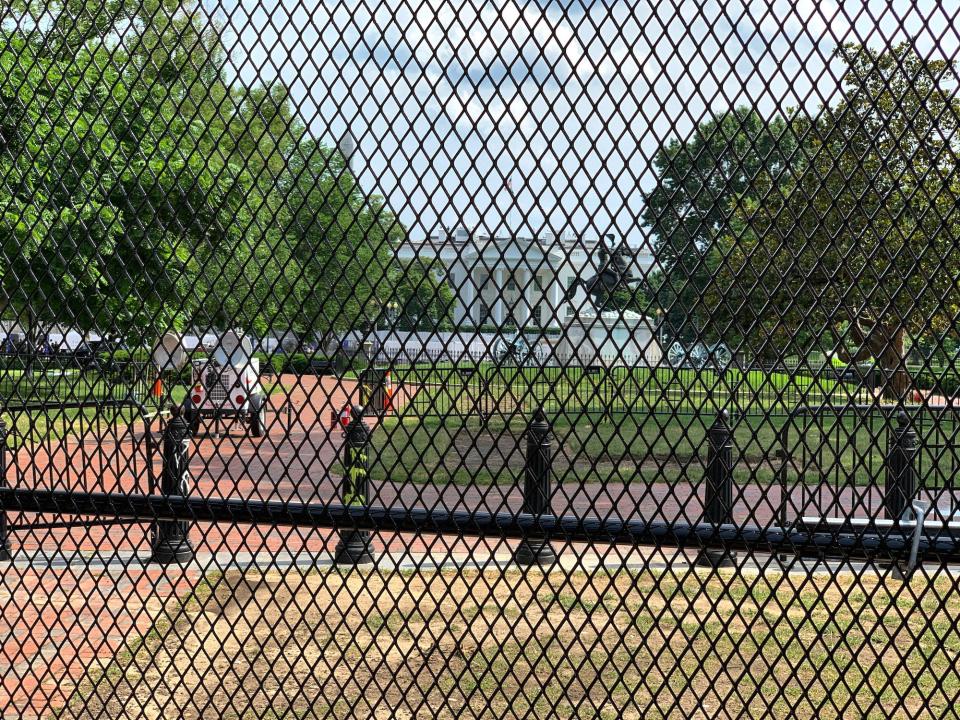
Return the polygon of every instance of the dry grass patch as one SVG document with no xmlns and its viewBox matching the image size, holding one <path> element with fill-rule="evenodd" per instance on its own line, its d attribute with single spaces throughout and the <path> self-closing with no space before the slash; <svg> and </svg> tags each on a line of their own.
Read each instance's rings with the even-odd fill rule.
<svg viewBox="0 0 960 720">
<path fill-rule="evenodd" d="M 907 585 L 872 577 L 706 575 L 696 572 L 585 574 L 499 572 L 353 573 L 326 570 L 313 572 L 233 573 L 217 579 L 186 602 L 168 609 L 155 630 L 101 673 L 83 683 L 66 717 L 298 718 L 524 717 L 530 710 L 537 717 L 682 718 L 734 714 L 793 717 L 885 717 L 948 714 L 959 695 L 960 597 L 951 578 L 917 579 Z"/>
</svg>

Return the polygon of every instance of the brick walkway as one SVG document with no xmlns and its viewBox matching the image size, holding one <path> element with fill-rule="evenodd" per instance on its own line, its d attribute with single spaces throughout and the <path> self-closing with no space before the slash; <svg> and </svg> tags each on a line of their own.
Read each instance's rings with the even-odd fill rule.
<svg viewBox="0 0 960 720">
<path fill-rule="evenodd" d="M 187 593 L 204 574 L 196 565 L 185 568 L 162 568 L 129 561 L 131 556 L 146 559 L 150 553 L 149 525 L 138 523 L 103 527 L 17 531 L 10 535 L 16 563 L 0 568 L 0 718 L 40 717 L 63 705 L 85 673 L 108 661 L 131 638 L 147 632 L 168 597 Z M 316 479 L 326 475 L 335 459 L 340 441 L 339 432 L 329 433 L 329 410 L 341 407 L 356 384 L 325 379 L 318 385 L 312 377 L 301 384 L 284 377 L 292 391 L 271 398 L 278 406 L 267 437 L 257 440 L 241 435 L 239 427 L 220 439 L 204 438 L 196 443 L 191 468 L 199 493 L 209 496 L 296 497 L 309 501 Z M 142 421 L 120 430 L 110 429 L 19 450 L 7 479 L 19 487 L 130 492 L 147 491 L 151 457 Z M 329 545 L 325 536 L 282 529 L 261 532 L 261 528 L 197 527 L 190 533 L 199 553 L 305 547 L 320 551 Z M 37 521 L 50 522 L 69 518 L 10 515 L 7 520 L 14 526 Z M 159 477 L 160 457 L 152 457 L 153 477 Z"/>
<path fill-rule="evenodd" d="M 0 566 L 0 718 L 41 718 L 65 704 L 84 675 L 108 662 L 127 641 L 148 631 L 170 596 L 183 597 L 205 574 L 201 564 L 167 568 L 143 564 L 150 554 L 149 524 L 133 523 L 119 525 L 13 531 L 10 540 L 16 561 Z M 288 392 L 272 396 L 276 412 L 268 416 L 269 432 L 263 439 L 248 438 L 238 426 L 222 437 L 203 436 L 194 442 L 191 467 L 196 493 L 209 497 L 287 498 L 305 502 L 336 499 L 337 482 L 329 477 L 342 443 L 340 430 L 330 431 L 330 413 L 355 397 L 356 383 L 283 377 Z M 151 453 L 142 421 L 125 428 L 91 429 L 85 435 L 23 448 L 16 455 L 7 480 L 18 487 L 116 492 L 149 492 L 149 469 L 157 479 L 161 469 L 159 453 Z M 198 557 L 279 552 L 318 554 L 332 550 L 337 540 L 331 531 L 200 524 L 190 530 Z M 395 535 L 378 537 L 378 546 L 405 552 L 493 553 L 504 544 L 478 538 L 451 543 L 449 539 Z M 62 516 L 7 515 L 10 525 L 71 520 Z M 404 502 L 437 502 L 437 494 L 405 493 Z M 470 493 L 459 502 L 481 502 L 479 495 Z M 384 488 L 382 499 L 394 498 Z"/>
<path fill-rule="evenodd" d="M 142 564 L 150 554 L 149 526 L 136 524 L 14 532 L 11 538 L 17 561 L 0 571 L 0 717 L 30 717 L 63 706 L 84 674 L 110 660 L 129 638 L 146 633 L 168 597 L 186 594 L 204 574 L 198 563 L 184 568 L 161 568 Z M 276 413 L 268 415 L 269 433 L 263 439 L 248 438 L 239 426 L 220 438 L 204 436 L 194 441 L 191 468 L 196 493 L 209 497 L 328 502 L 338 497 L 338 479 L 331 475 L 342 443 L 339 430 L 330 430 L 330 411 L 341 408 L 356 385 L 335 380 L 283 377 L 288 392 L 271 397 Z M 141 492 L 150 490 L 149 469 L 159 478 L 160 455 L 151 456 L 142 422 L 119 431 L 103 429 L 46 446 L 21 449 L 8 479 L 19 486 L 100 491 Z M 560 485 L 553 499 L 554 513 L 643 517 L 649 520 L 701 520 L 700 488 L 690 484 L 608 484 Z M 315 556 L 332 550 L 337 538 L 330 531 L 204 524 L 192 527 L 191 536 L 199 557 L 282 552 Z M 371 504 L 428 508 L 515 511 L 521 506 L 520 488 L 513 486 L 401 485 L 374 482 Z M 512 545 L 497 540 L 382 534 L 375 539 L 378 547 L 396 553 L 435 553 L 460 556 L 509 552 Z M 753 485 L 738 490 L 734 519 L 770 523 L 780 499 L 778 489 Z M 858 490 L 841 493 L 842 506 L 880 505 L 879 491 Z M 10 517 L 14 526 L 34 519 Z M 794 505 L 807 505 L 796 496 Z"/>
</svg>

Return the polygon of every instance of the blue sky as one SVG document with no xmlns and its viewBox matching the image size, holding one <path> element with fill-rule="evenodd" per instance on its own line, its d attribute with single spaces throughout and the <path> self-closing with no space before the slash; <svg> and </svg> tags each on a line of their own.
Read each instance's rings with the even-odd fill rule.
<svg viewBox="0 0 960 720">
<path fill-rule="evenodd" d="M 960 21 L 931 1 L 735 0 L 596 2 L 485 0 L 348 0 L 320 3 L 308 11 L 299 0 L 223 0 L 216 13 L 237 28 L 231 64 L 246 83 L 283 77 L 300 106 L 300 114 L 315 135 L 332 143 L 349 125 L 358 139 L 357 170 L 365 190 L 382 194 L 416 238 L 462 221 L 471 227 L 503 231 L 507 222 L 523 232 L 573 232 L 593 236 L 613 231 L 636 245 L 645 239 L 639 218 L 644 190 L 652 184 L 650 157 L 664 140 L 684 134 L 711 113 L 749 102 L 770 115 L 798 105 L 812 109 L 837 97 L 836 68 L 827 65 L 831 50 L 841 41 L 866 42 L 876 47 L 911 39 L 922 52 L 956 58 Z M 506 178 L 512 178 L 516 196 L 512 213 Z"/>
</svg>

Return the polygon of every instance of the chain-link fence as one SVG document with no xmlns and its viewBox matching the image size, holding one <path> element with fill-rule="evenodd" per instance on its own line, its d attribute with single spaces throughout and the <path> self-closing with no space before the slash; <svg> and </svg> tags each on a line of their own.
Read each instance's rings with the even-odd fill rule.
<svg viewBox="0 0 960 720">
<path fill-rule="evenodd" d="M 957 482 L 960 313 L 959 17 L 948 3 L 475 0 L 353 0 L 307 4 L 293 0 L 13 0 L 0 8 L 0 717 L 289 718 L 298 717 L 941 717 L 954 715 L 958 697 L 960 518 Z"/>
</svg>

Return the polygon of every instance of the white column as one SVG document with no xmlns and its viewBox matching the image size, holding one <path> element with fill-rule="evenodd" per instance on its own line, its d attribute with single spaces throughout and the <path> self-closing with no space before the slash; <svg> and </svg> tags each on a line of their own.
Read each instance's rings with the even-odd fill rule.
<svg viewBox="0 0 960 720">
<path fill-rule="evenodd" d="M 503 323 L 504 311 L 504 307 L 503 294 L 505 290 L 505 282 L 504 280 L 505 272 L 503 268 L 499 267 L 494 270 L 496 298 L 494 305 L 494 317 L 495 323 L 499 325 Z"/>
<path fill-rule="evenodd" d="M 549 324 L 553 326 L 557 325 L 562 321 L 563 315 L 561 304 L 561 290 L 560 283 L 556 275 L 553 275 L 549 288 L 549 297 L 550 313 Z"/>
<path fill-rule="evenodd" d="M 545 289 L 542 284 L 543 280 L 542 276 L 533 275 L 533 295 L 531 299 L 531 303 L 533 310 L 535 324 L 539 327 L 545 327 L 545 322 L 544 318 L 547 304 L 545 300 Z"/>
<path fill-rule="evenodd" d="M 520 292 L 519 302 L 519 313 L 517 319 L 518 327 L 521 327 L 529 321 L 531 313 L 530 302 L 533 295 L 528 286 L 531 282 L 532 275 L 529 270 L 518 269 L 516 280 L 518 288 Z M 536 292 L 534 287 L 533 292 Z"/>
<path fill-rule="evenodd" d="M 467 324 L 474 325 L 476 324 L 474 308 L 476 301 L 476 288 L 474 282 L 472 269 L 467 271 L 464 290 L 462 294 L 462 300 L 464 307 L 464 311 L 462 316 Z"/>
</svg>

